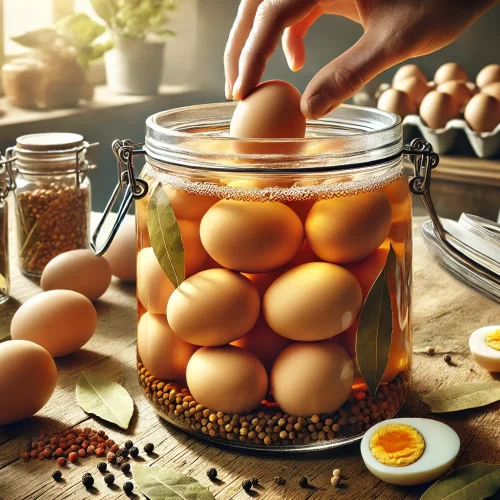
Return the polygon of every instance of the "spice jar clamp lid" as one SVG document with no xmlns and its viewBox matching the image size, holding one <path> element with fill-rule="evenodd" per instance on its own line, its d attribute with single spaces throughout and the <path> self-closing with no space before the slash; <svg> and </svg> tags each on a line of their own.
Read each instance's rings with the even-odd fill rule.
<svg viewBox="0 0 500 500">
<path fill-rule="evenodd" d="M 46 152 L 51 151 L 64 151 L 71 150 L 80 146 L 84 143 L 84 138 L 80 134 L 70 133 L 44 133 L 24 135 L 17 138 L 16 143 L 16 148 L 28 151 L 42 151 Z"/>
</svg>

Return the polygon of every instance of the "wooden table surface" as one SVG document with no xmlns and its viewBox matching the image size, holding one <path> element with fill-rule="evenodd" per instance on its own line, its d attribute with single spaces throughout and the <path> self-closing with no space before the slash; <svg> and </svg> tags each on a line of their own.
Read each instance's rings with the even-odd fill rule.
<svg viewBox="0 0 500 500">
<path fill-rule="evenodd" d="M 261 485 L 254 496 L 264 499 L 405 499 L 418 499 L 426 487 L 397 487 L 381 482 L 367 471 L 361 459 L 358 444 L 323 453 L 291 456 L 270 456 L 259 454 L 244 454 L 195 439 L 173 428 L 160 419 L 143 396 L 136 378 L 136 322 L 134 286 L 113 281 L 109 289 L 96 304 L 99 320 L 97 332 L 86 346 L 78 352 L 58 360 L 59 382 L 51 401 L 34 417 L 18 424 L 0 428 L 0 500 L 9 500 L 41 498 L 48 499 L 126 498 L 121 489 L 109 490 L 96 470 L 96 457 L 81 460 L 80 465 L 63 468 L 64 480 L 57 484 L 50 476 L 56 465 L 53 460 L 22 462 L 20 452 L 25 442 L 42 431 L 53 427 L 60 430 L 74 426 L 87 426 L 106 429 L 110 437 L 119 443 L 130 437 L 141 448 L 147 442 L 154 442 L 157 454 L 146 463 L 173 469 L 192 476 L 210 489 L 217 499 L 244 499 L 249 497 L 241 488 L 242 479 L 257 475 Z M 468 337 L 473 330 L 481 326 L 500 323 L 500 307 L 465 288 L 448 276 L 433 263 L 421 237 L 419 227 L 422 219 L 416 218 L 414 226 L 414 266 L 413 313 L 414 329 L 413 390 L 400 415 L 435 418 L 452 426 L 461 437 L 461 449 L 455 467 L 477 462 L 500 463 L 500 403 L 482 409 L 445 415 L 432 415 L 419 399 L 419 395 L 443 386 L 469 381 L 490 380 L 493 376 L 473 364 L 468 348 Z M 129 391 L 135 402 L 135 414 L 127 432 L 88 416 L 76 403 L 75 388 L 78 378 L 84 370 L 120 383 Z M 0 337 L 8 331 L 10 320 L 19 304 L 40 291 L 37 285 L 20 274 L 12 255 L 12 299 L 0 308 Z M 441 355 L 431 356 L 418 352 L 428 345 L 442 351 L 451 351 L 456 366 L 448 366 Z M 89 492 L 81 485 L 81 476 L 91 470 L 96 479 L 95 488 Z M 333 468 L 340 468 L 345 479 L 341 488 L 332 488 L 330 481 Z M 213 466 L 217 468 L 221 482 L 214 484 L 206 477 L 206 469 Z M 308 477 L 314 488 L 301 489 L 296 482 L 303 475 Z M 281 474 L 287 481 L 285 486 L 277 486 L 272 479 Z M 125 479 L 119 470 L 115 475 L 121 487 Z M 135 488 L 136 498 L 143 498 Z"/>
</svg>

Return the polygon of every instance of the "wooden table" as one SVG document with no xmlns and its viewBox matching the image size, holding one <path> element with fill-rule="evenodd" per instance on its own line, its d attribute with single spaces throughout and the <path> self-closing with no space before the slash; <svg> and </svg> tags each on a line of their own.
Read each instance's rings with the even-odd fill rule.
<svg viewBox="0 0 500 500">
<path fill-rule="evenodd" d="M 79 425 L 106 429 L 111 437 L 119 443 L 130 437 L 141 448 L 147 442 L 154 442 L 157 455 L 146 462 L 191 475 L 211 490 L 217 499 L 244 499 L 249 497 L 241 488 L 242 479 L 257 475 L 262 486 L 255 492 L 255 497 L 274 499 L 416 499 L 427 487 L 397 487 L 381 482 L 369 473 L 361 461 L 358 444 L 323 453 L 293 456 L 267 456 L 255 454 L 243 454 L 195 439 L 171 427 L 159 418 L 142 395 L 136 377 L 136 322 L 134 287 L 114 281 L 109 289 L 96 305 L 99 315 L 99 326 L 92 340 L 79 352 L 58 360 L 59 382 L 53 398 L 36 416 L 21 423 L 0 429 L 0 500 L 9 500 L 41 498 L 48 499 L 126 498 L 121 489 L 108 490 L 95 467 L 97 458 L 83 459 L 80 465 L 63 469 L 64 481 L 57 483 L 50 476 L 56 465 L 54 461 L 31 461 L 25 464 L 19 457 L 23 443 L 51 425 L 61 429 Z M 441 355 L 414 354 L 413 372 L 414 382 L 413 391 L 401 414 L 406 416 L 429 417 L 446 422 L 458 432 L 462 444 L 456 467 L 476 462 L 500 463 L 500 403 L 476 410 L 446 415 L 432 415 L 417 395 L 448 385 L 466 381 L 489 380 L 493 377 L 473 363 L 468 350 L 468 336 L 477 327 L 500 322 L 500 307 L 463 287 L 443 272 L 433 263 L 421 237 L 419 228 L 422 218 L 415 219 L 414 267 L 414 352 L 431 345 L 440 351 L 451 351 L 456 367 L 446 364 Z M 115 381 L 126 387 L 136 403 L 135 414 L 128 432 L 97 422 L 80 409 L 75 400 L 75 387 L 79 376 L 84 370 Z M 0 308 L 0 335 L 8 330 L 10 320 L 19 304 L 40 291 L 37 285 L 20 274 L 12 258 L 12 300 Z M 81 484 L 82 474 L 90 470 L 96 479 L 95 489 L 88 493 Z M 333 468 L 340 468 L 345 479 L 342 488 L 332 488 L 330 481 Z M 215 466 L 221 481 L 216 486 L 206 477 L 206 469 Z M 303 475 L 307 476 L 314 487 L 310 489 L 301 489 L 296 482 Z M 279 486 L 272 481 L 277 474 L 287 479 L 286 486 Z M 117 484 L 124 484 L 123 475 L 117 472 Z"/>
</svg>

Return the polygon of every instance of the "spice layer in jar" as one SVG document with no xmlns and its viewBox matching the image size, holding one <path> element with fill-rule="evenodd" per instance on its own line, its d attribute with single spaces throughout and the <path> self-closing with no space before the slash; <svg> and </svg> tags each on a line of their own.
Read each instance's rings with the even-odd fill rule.
<svg viewBox="0 0 500 500">
<path fill-rule="evenodd" d="M 352 441 L 374 424 L 395 415 L 407 397 L 410 383 L 411 349 L 411 201 L 407 181 L 402 175 L 400 159 L 387 168 L 393 173 L 363 182 L 354 181 L 358 173 L 319 174 L 308 180 L 306 176 L 241 176 L 231 173 L 203 183 L 156 171 L 148 162 L 141 175 L 149 184 L 149 194 L 136 204 L 138 235 L 138 377 L 144 393 L 160 416 L 187 432 L 228 444 L 267 449 L 298 449 L 332 447 Z M 384 275 L 390 306 L 384 319 L 392 323 L 387 364 L 376 393 L 371 394 L 359 368 L 356 356 L 356 334 L 361 320 L 364 328 L 374 331 L 376 318 L 360 318 L 360 312 L 380 275 Z M 167 197 L 173 209 L 184 248 L 185 279 L 177 288 L 167 277 L 155 253 L 157 236 L 151 226 L 151 211 L 165 214 L 158 204 Z M 395 255 L 397 265 L 389 265 L 389 254 Z"/>
<path fill-rule="evenodd" d="M 70 250 L 88 248 L 89 244 L 90 196 L 90 182 L 85 172 L 90 168 L 85 158 L 85 144 L 82 136 L 76 134 L 56 133 L 36 134 L 20 137 L 15 148 L 17 176 L 16 205 L 19 265 L 23 273 L 32 276 L 40 276 L 47 263 L 53 258 L 62 253 Z"/>
</svg>

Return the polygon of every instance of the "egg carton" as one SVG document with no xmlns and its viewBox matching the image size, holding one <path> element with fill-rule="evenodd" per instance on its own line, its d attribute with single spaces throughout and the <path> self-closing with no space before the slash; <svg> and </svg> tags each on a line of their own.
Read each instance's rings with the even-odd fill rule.
<svg viewBox="0 0 500 500">
<path fill-rule="evenodd" d="M 464 131 L 467 138 L 476 155 L 481 158 L 489 158 L 495 156 L 500 150 L 500 124 L 491 132 L 478 133 L 472 130 L 464 119 L 453 119 L 449 121 L 443 129 L 432 129 L 426 126 L 422 121 L 420 116 L 412 114 L 405 117 L 403 121 L 403 125 L 409 125 L 417 127 L 424 139 L 430 143 L 437 154 L 444 154 L 451 150 L 455 144 L 461 130 Z"/>
</svg>

